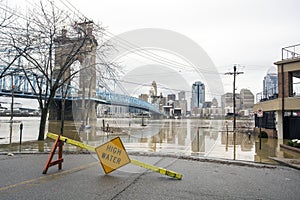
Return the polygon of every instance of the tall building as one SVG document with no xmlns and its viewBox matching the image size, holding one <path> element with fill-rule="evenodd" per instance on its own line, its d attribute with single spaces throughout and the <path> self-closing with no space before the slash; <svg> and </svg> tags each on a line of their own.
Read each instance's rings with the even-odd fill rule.
<svg viewBox="0 0 300 200">
<path fill-rule="evenodd" d="M 241 105 L 241 109 L 244 110 L 249 110 L 253 111 L 254 101 L 254 96 L 250 90 L 248 89 L 241 89 L 240 93 Z"/>
<path fill-rule="evenodd" d="M 218 102 L 216 98 L 214 97 L 212 100 L 212 107 L 213 107 L 217 108 L 218 106 Z"/>
<path fill-rule="evenodd" d="M 185 91 L 180 91 L 178 94 L 178 99 L 179 101 L 186 100 L 185 97 Z"/>
<path fill-rule="evenodd" d="M 162 100 L 161 101 L 163 106 L 166 106 L 167 104 L 167 97 L 162 97 Z"/>
<path fill-rule="evenodd" d="M 278 77 L 277 72 L 275 67 L 273 67 L 269 69 L 266 76 L 264 77 L 263 84 L 263 98 L 267 98 L 268 99 L 278 95 Z"/>
<path fill-rule="evenodd" d="M 205 101 L 205 86 L 202 82 L 198 81 L 196 81 L 192 86 L 192 91 L 191 106 L 191 110 L 194 110 L 196 108 L 202 108 Z"/>
<path fill-rule="evenodd" d="M 174 108 L 180 108 L 181 110 L 181 114 L 182 116 L 186 116 L 187 110 L 187 100 L 176 100 L 174 104 Z"/>
<path fill-rule="evenodd" d="M 155 81 L 152 82 L 153 95 L 156 96 L 157 96 L 157 85 Z"/>
<path fill-rule="evenodd" d="M 232 113 L 233 113 L 233 93 L 225 93 L 225 94 L 221 96 L 221 106 L 223 110 L 223 114 Z M 241 104 L 241 99 L 240 94 L 236 93 L 235 95 L 236 107 L 235 111 L 238 112 L 240 110 Z"/>
<path fill-rule="evenodd" d="M 157 91 L 157 85 L 155 81 L 153 81 L 151 87 L 150 91 L 149 92 L 149 99 L 150 97 L 149 103 L 150 101 L 153 105 L 154 104 L 158 103 L 158 99 L 159 97 Z"/>
<path fill-rule="evenodd" d="M 167 97 L 168 101 L 172 100 L 174 103 L 176 99 L 176 95 L 174 94 L 168 94 Z"/>
</svg>

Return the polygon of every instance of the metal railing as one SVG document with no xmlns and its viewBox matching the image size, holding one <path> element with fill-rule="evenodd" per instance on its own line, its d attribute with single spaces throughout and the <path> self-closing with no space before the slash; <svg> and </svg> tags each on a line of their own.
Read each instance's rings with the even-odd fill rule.
<svg viewBox="0 0 300 200">
<path fill-rule="evenodd" d="M 279 98 L 278 97 L 278 87 L 272 87 L 274 88 L 269 88 L 266 90 L 256 94 L 256 102 L 260 102 L 267 101 L 275 99 Z"/>
<path fill-rule="evenodd" d="M 300 44 L 295 44 L 297 45 L 294 45 L 282 48 L 282 60 L 291 59 L 300 58 Z"/>
</svg>

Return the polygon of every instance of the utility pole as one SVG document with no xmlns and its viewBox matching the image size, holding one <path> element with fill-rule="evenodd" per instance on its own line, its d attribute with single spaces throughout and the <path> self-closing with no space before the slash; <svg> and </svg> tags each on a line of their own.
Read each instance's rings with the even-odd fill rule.
<svg viewBox="0 0 300 200">
<path fill-rule="evenodd" d="M 236 100 L 235 95 L 236 97 L 235 92 L 236 88 L 235 87 L 236 79 L 236 75 L 242 74 L 245 72 L 237 72 L 236 69 L 236 65 L 234 65 L 234 71 L 232 72 L 225 73 L 225 75 L 232 75 L 234 76 L 233 85 L 233 131 L 234 153 L 234 161 L 236 158 L 236 149 L 235 145 L 236 139 L 236 110 L 235 112 L 236 108 Z"/>
</svg>

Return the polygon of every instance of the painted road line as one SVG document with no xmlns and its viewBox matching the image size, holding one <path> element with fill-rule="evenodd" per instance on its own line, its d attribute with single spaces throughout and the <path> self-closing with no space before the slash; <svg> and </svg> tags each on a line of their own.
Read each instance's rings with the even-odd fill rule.
<svg viewBox="0 0 300 200">
<path fill-rule="evenodd" d="M 44 183 L 55 179 L 61 178 L 69 174 L 95 166 L 99 162 L 94 162 L 92 163 L 91 163 L 83 165 L 67 170 L 55 173 L 55 174 L 46 175 L 36 178 L 33 179 L 27 180 L 10 185 L 6 186 L 0 188 L 0 191 L 3 191 L 23 186 L 27 188 L 29 185 L 32 186 L 36 185 L 40 183 Z"/>
<path fill-rule="evenodd" d="M 141 167 L 148 169 L 161 174 L 164 175 L 181 180 L 182 178 L 182 174 L 169 170 L 159 167 L 148 164 L 134 159 L 130 159 L 131 162 L 130 163 L 135 165 Z M 95 147 L 85 144 L 82 143 L 78 141 L 70 139 L 66 137 L 62 136 L 60 136 L 60 140 L 66 142 L 67 144 L 71 144 L 93 152 L 96 152 Z M 48 137 L 55 140 L 58 136 L 57 134 L 51 133 L 47 133 L 47 137 Z"/>
</svg>

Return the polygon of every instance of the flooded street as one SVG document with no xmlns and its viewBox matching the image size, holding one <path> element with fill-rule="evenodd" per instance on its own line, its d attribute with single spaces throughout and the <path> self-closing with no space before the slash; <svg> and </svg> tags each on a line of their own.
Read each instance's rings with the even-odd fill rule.
<svg viewBox="0 0 300 200">
<path fill-rule="evenodd" d="M 279 146 L 283 141 L 270 138 L 266 139 L 262 139 L 262 147 L 260 151 L 259 146 L 259 139 L 254 135 L 249 135 L 248 132 L 252 130 L 253 125 L 253 121 L 247 120 L 238 120 L 235 146 L 235 151 L 232 128 L 232 124 L 228 120 L 228 133 L 224 120 L 177 119 L 154 120 L 137 118 L 108 118 L 102 119 L 98 118 L 96 123 L 82 129 L 79 122 L 65 122 L 65 130 L 64 135 L 71 138 L 96 147 L 109 140 L 117 136 L 121 137 L 125 147 L 128 152 L 152 152 L 162 155 L 166 154 L 225 159 L 232 159 L 250 161 L 269 163 L 273 163 L 268 158 L 269 156 L 274 157 L 296 158 L 299 156 L 285 150 L 281 150 Z M 39 117 L 26 117 L 14 118 L 14 123 L 9 123 L 9 118 L 2 117 L 0 120 L 0 145 L 8 150 L 18 149 L 20 138 L 20 124 L 23 123 L 22 138 L 22 151 L 43 151 L 50 149 L 53 141 L 49 140 L 37 142 L 39 125 Z M 50 132 L 56 133 L 60 133 L 60 121 L 50 121 L 47 126 Z M 78 148 L 70 145 L 65 145 L 64 150 L 73 150 Z"/>
</svg>

